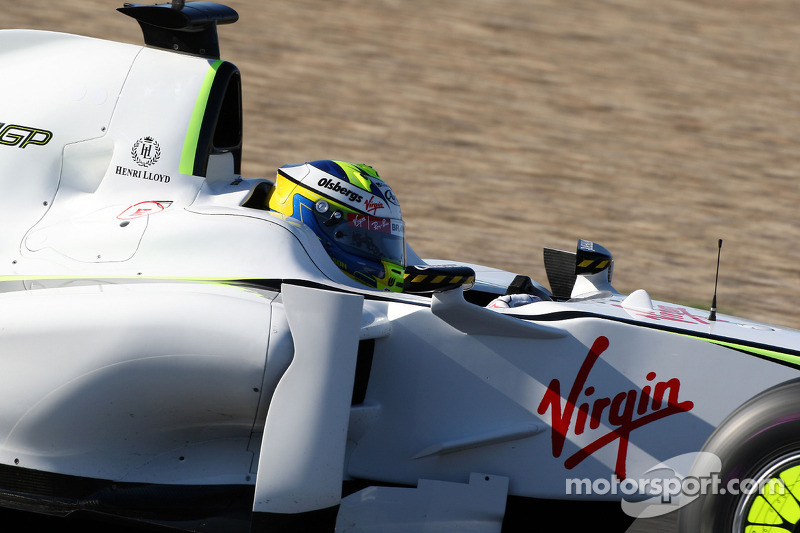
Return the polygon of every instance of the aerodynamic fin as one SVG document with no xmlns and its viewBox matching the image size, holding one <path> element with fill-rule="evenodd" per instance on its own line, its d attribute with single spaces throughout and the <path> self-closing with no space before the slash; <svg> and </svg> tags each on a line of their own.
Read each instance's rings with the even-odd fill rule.
<svg viewBox="0 0 800 533">
<path fill-rule="evenodd" d="M 344 468 L 346 441 L 362 317 L 363 296 L 283 284 L 282 296 L 295 347 L 294 359 L 276 388 L 267 416 L 260 452 L 253 509 L 255 514 L 285 515 L 325 512 L 339 505 Z"/>
<path fill-rule="evenodd" d="M 563 300 L 595 292 L 605 291 L 616 292 L 611 285 L 611 280 L 613 269 L 613 258 L 611 253 L 601 245 L 583 239 L 579 239 L 576 253 L 546 248 L 544 250 L 544 261 L 546 273 L 555 299 Z"/>
</svg>

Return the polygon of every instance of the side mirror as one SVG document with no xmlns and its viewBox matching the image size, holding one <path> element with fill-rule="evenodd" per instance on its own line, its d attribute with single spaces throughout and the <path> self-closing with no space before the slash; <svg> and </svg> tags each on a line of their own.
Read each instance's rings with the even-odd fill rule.
<svg viewBox="0 0 800 533">
<path fill-rule="evenodd" d="M 580 239 L 578 245 L 575 268 L 576 280 L 571 293 L 571 298 L 592 296 L 602 292 L 617 293 L 611 284 L 613 269 L 613 259 L 611 253 L 606 249 L 598 244 Z"/>
<path fill-rule="evenodd" d="M 613 263 L 613 258 L 611 253 L 604 247 L 596 243 L 579 238 L 576 256 L 575 267 L 575 275 L 591 275 L 596 274 L 609 268 L 608 281 L 611 282 L 611 270 Z"/>
<path fill-rule="evenodd" d="M 462 286 L 467 290 L 475 284 L 475 271 L 469 267 L 454 265 L 409 265 L 405 269 L 403 292 L 415 294 L 427 294 L 448 291 Z"/>
</svg>

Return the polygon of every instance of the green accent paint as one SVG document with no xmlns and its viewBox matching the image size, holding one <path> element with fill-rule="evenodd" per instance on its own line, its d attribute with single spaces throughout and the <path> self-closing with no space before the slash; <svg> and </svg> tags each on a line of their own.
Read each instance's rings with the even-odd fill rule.
<svg viewBox="0 0 800 533">
<path fill-rule="evenodd" d="M 358 186 L 367 191 L 370 191 L 371 187 L 371 180 L 365 176 L 369 176 L 380 179 L 380 178 L 375 170 L 367 165 L 350 163 L 341 161 L 333 161 L 343 169 L 351 183 Z"/>
<path fill-rule="evenodd" d="M 207 72 L 198 94 L 193 112 L 187 130 L 178 171 L 183 174 L 193 174 L 198 142 L 203 119 L 205 115 L 208 99 L 214 79 L 219 68 L 223 64 L 224 60 L 217 60 L 212 64 Z"/>
<path fill-rule="evenodd" d="M 757 355 L 768 358 L 782 361 L 796 366 L 800 366 L 800 356 L 788 354 L 772 350 L 754 347 L 736 343 L 707 338 L 688 334 L 679 334 L 679 335 L 707 342 L 740 351 Z"/>
<path fill-rule="evenodd" d="M 48 281 L 61 281 L 65 280 L 84 281 L 113 282 L 118 281 L 122 282 L 137 281 L 150 283 L 155 282 L 174 282 L 195 283 L 213 285 L 222 285 L 240 288 L 248 288 L 241 286 L 246 284 L 250 280 L 257 281 L 257 278 L 237 277 L 192 277 L 170 276 L 115 276 L 111 277 L 97 276 L 39 275 L 32 276 L 0 276 L 0 284 L 7 282 Z M 0 293 L 4 292 L 0 289 Z"/>
</svg>

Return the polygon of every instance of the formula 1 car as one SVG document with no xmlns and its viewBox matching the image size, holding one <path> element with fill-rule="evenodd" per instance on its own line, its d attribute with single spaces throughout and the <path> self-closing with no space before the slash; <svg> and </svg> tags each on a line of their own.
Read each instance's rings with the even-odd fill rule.
<svg viewBox="0 0 800 533">
<path fill-rule="evenodd" d="M 507 271 L 443 260 L 422 260 L 409 246 L 404 292 L 379 292 L 353 281 L 336 266 L 307 226 L 264 208 L 271 180 L 242 178 L 241 77 L 235 65 L 220 59 L 216 27 L 238 19 L 233 9 L 207 2 L 125 6 L 119 10 L 141 24 L 145 47 L 66 34 L 24 30 L 0 30 L 0 217 L 0 362 L 0 506 L 60 516 L 83 512 L 196 531 L 531 531 L 539 521 L 530 510 L 542 501 L 627 506 L 629 516 L 651 516 L 666 503 L 653 480 L 678 457 L 718 459 L 717 466 L 696 459 L 676 479 L 699 479 L 703 471 L 723 483 L 747 479 L 788 488 L 778 496 L 765 489 L 684 491 L 671 507 L 680 507 L 682 532 L 798 531 L 800 452 L 800 332 L 652 299 L 643 289 L 624 296 L 612 287 L 612 255 L 598 244 L 579 239 L 576 251 L 544 250 L 549 287 Z M 505 294 L 530 294 L 534 303 L 494 310 L 486 304 Z M 572 530 L 580 511 L 556 517 Z"/>
</svg>

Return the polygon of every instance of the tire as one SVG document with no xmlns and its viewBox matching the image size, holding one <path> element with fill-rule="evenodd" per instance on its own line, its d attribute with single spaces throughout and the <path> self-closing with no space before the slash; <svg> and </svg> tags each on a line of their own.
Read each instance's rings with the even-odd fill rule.
<svg viewBox="0 0 800 533">
<path fill-rule="evenodd" d="M 800 532 L 800 380 L 795 380 L 770 389 L 747 402 L 727 418 L 708 439 L 702 451 L 717 454 L 722 463 L 717 489 L 702 495 L 679 511 L 678 530 L 682 533 L 779 533 Z"/>
</svg>

